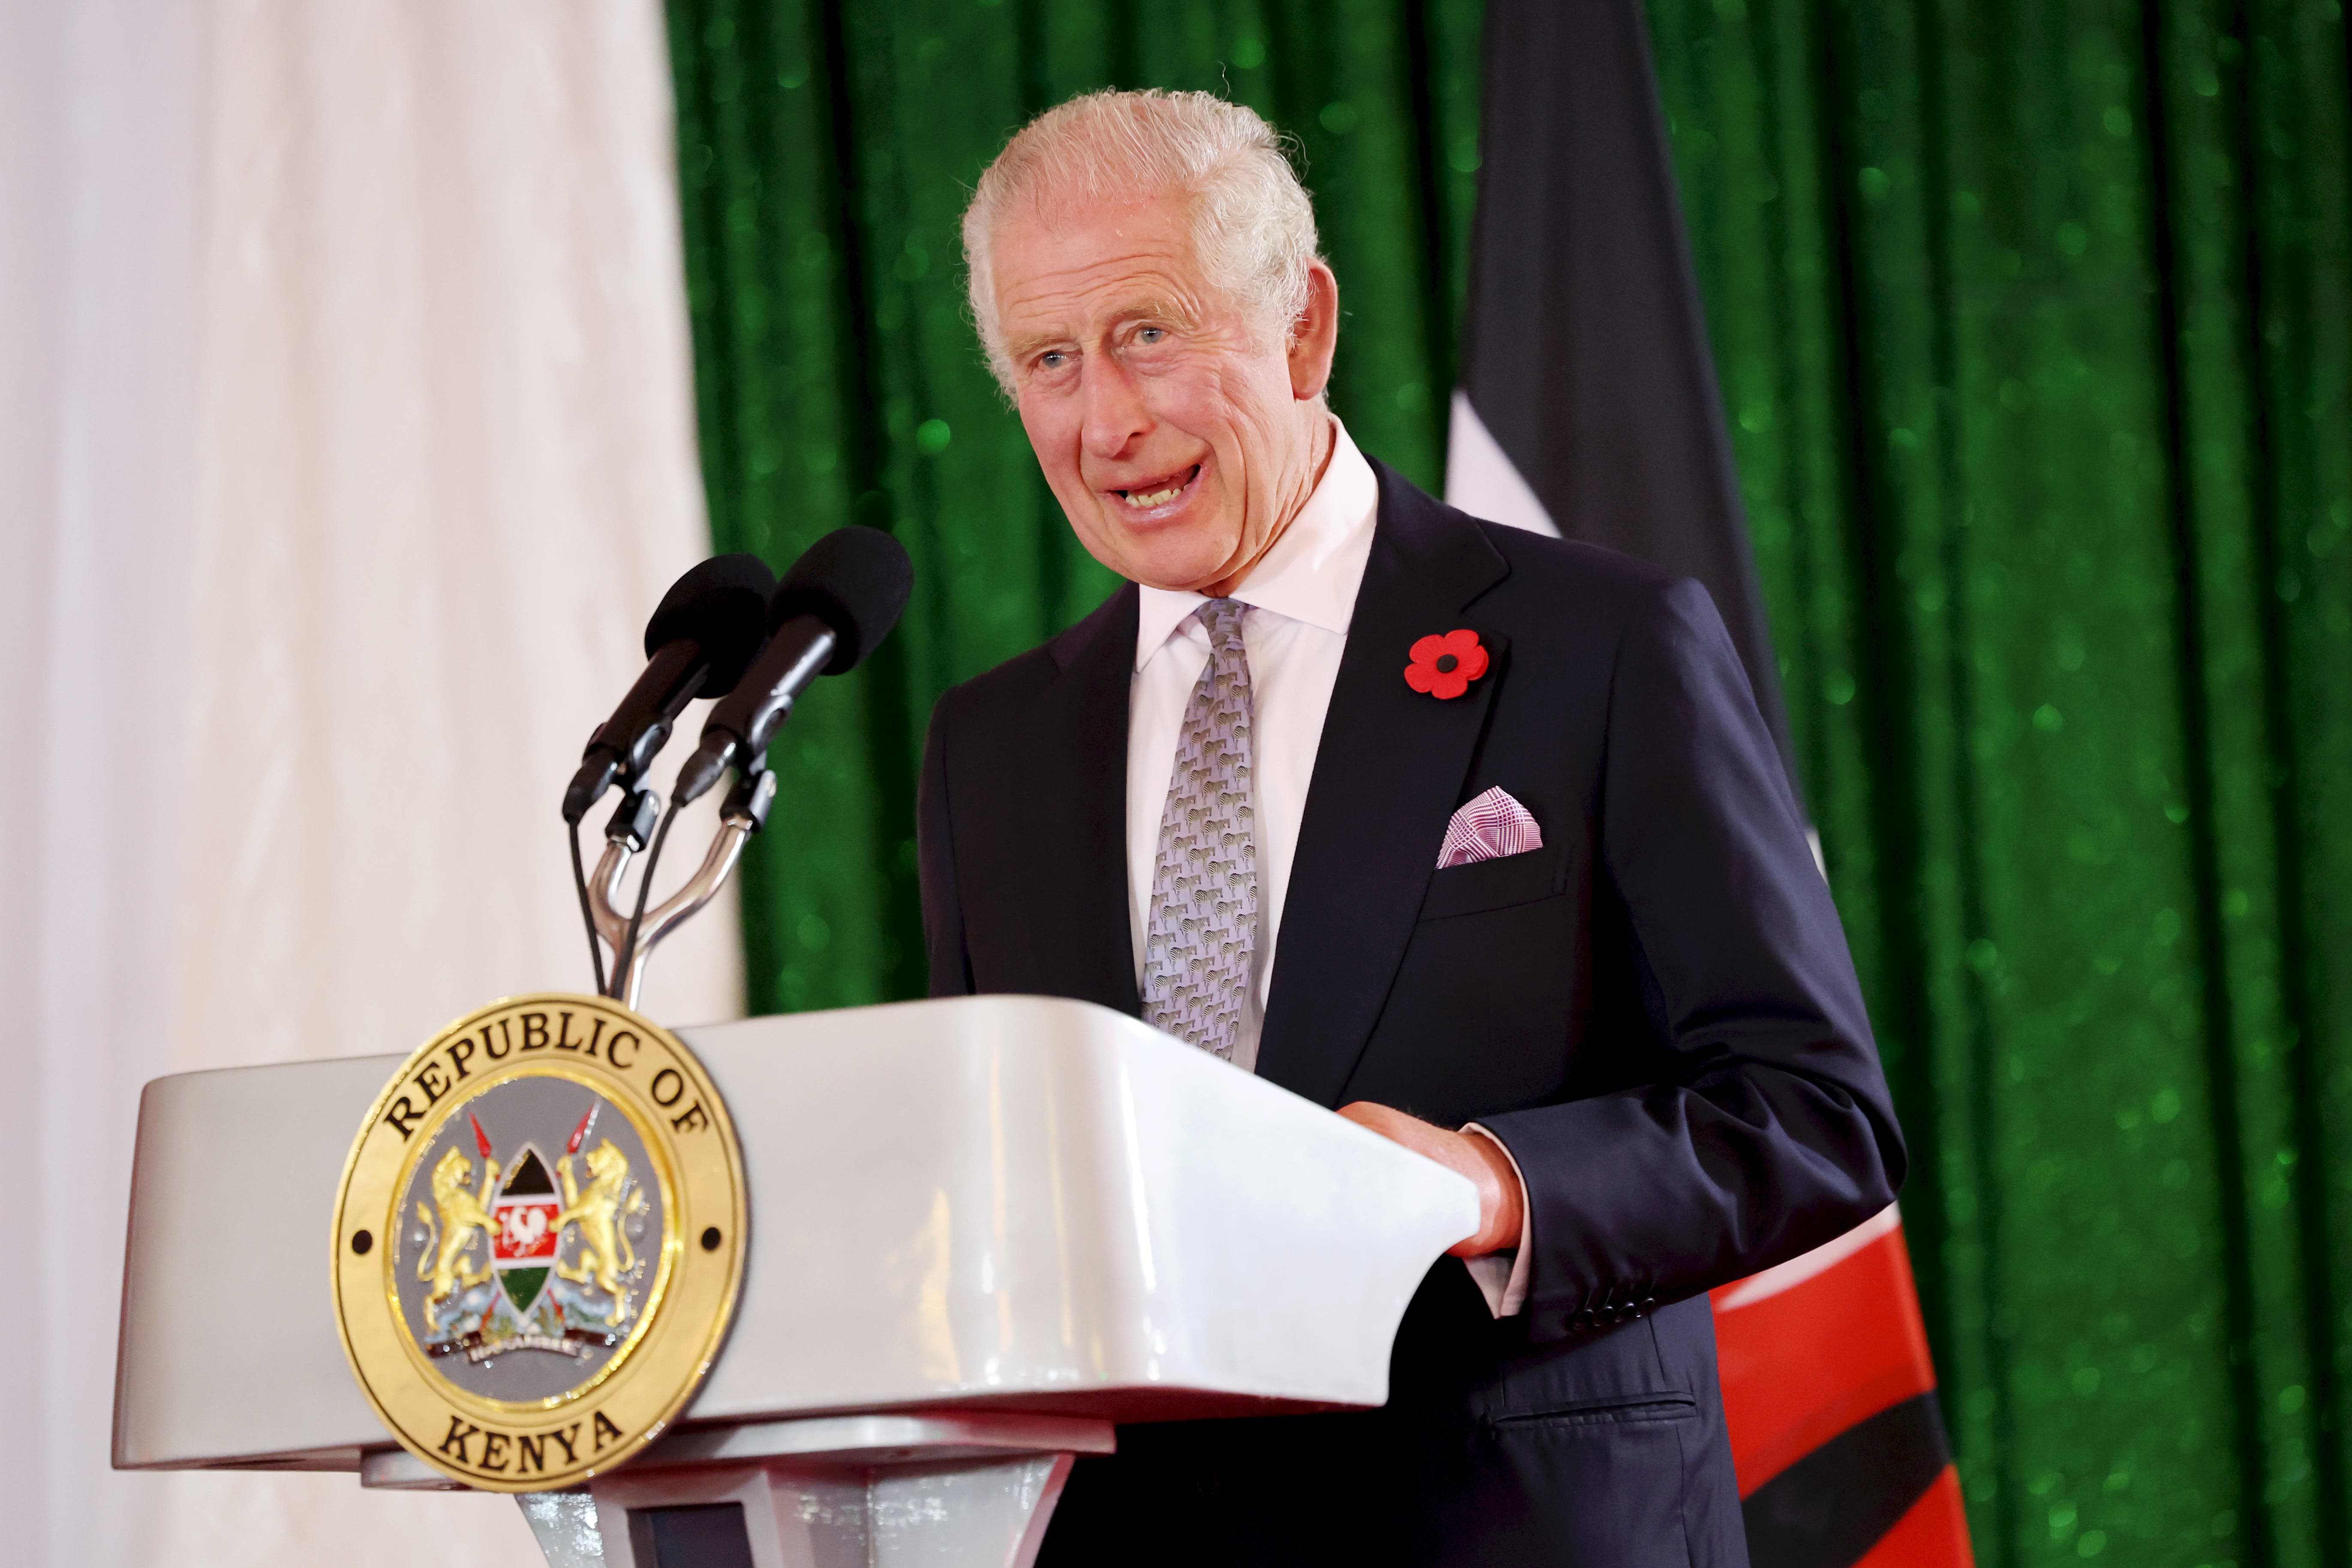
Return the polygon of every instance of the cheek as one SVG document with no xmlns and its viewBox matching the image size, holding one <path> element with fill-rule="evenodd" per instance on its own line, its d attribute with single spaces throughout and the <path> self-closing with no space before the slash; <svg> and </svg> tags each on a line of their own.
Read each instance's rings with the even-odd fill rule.
<svg viewBox="0 0 2352 1568">
<path fill-rule="evenodd" d="M 1200 439 L 1217 442 L 1233 417 L 1228 375 L 1218 364 L 1182 356 L 1161 365 L 1141 367 L 1134 382 L 1141 401 L 1153 421 Z"/>
<path fill-rule="evenodd" d="M 1022 396 L 1015 405 L 1041 471 L 1060 504 L 1065 519 L 1089 552 L 1117 571 L 1119 563 L 1104 555 L 1103 531 L 1094 506 L 1094 494 L 1081 469 L 1083 423 L 1078 399 L 1032 394 Z"/>
<path fill-rule="evenodd" d="M 1075 400 L 1032 394 L 1024 395 L 1017 403 L 1019 416 L 1031 446 L 1050 482 L 1058 488 L 1064 481 L 1077 482 L 1079 422 L 1075 410 Z"/>
<path fill-rule="evenodd" d="M 1171 411 L 1171 422 L 1190 418 L 1189 427 L 1216 445 L 1234 448 L 1228 456 L 1246 458 L 1249 470 L 1262 468 L 1266 449 L 1278 426 L 1278 409 L 1287 401 L 1286 383 L 1279 400 L 1270 399 L 1263 374 L 1254 374 L 1256 368 L 1245 363 L 1222 365 L 1192 381 L 1185 389 L 1187 405 L 1181 416 Z"/>
</svg>

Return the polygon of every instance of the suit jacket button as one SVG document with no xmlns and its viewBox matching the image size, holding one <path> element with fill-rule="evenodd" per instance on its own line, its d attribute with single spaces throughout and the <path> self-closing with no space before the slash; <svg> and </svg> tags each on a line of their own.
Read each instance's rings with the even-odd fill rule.
<svg viewBox="0 0 2352 1568">
<path fill-rule="evenodd" d="M 1643 1314 L 1654 1312 L 1656 1307 L 1656 1302 L 1654 1297 L 1645 1297 L 1641 1305 L 1641 1310 Z"/>
<path fill-rule="evenodd" d="M 1580 1309 L 1572 1314 L 1570 1321 L 1572 1327 L 1582 1330 L 1591 1328 L 1593 1324 L 1593 1316 L 1590 1309 Z"/>
</svg>

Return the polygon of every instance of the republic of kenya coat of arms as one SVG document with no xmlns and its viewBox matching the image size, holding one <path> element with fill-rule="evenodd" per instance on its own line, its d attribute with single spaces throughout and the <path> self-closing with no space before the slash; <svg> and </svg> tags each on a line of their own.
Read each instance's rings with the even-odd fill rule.
<svg viewBox="0 0 2352 1568">
<path fill-rule="evenodd" d="M 607 998 L 544 994 L 499 1003 L 454 1025 L 412 1057 L 379 1098 L 354 1145 L 337 1213 L 335 1280 L 344 1342 L 362 1386 L 404 1446 L 467 1485 L 509 1490 L 556 1489 L 614 1468 L 659 1435 L 691 1394 L 723 1334 L 740 1284 L 745 1217 L 740 1152 L 719 1094 L 681 1041 Z"/>
<path fill-rule="evenodd" d="M 430 1199 L 411 1197 L 415 1221 L 402 1241 L 415 1256 L 415 1279 L 429 1286 L 416 1307 L 424 1348 L 435 1357 L 460 1353 L 478 1367 L 517 1350 L 551 1352 L 577 1359 L 617 1347 L 637 1315 L 652 1256 L 639 1251 L 635 1243 L 660 1231 L 658 1202 L 633 1172 L 629 1155 L 609 1136 L 583 1154 L 582 1147 L 604 1108 L 601 1100 L 587 1108 L 553 1165 L 528 1141 L 514 1152 L 504 1173 L 477 1111 L 466 1118 L 480 1162 L 478 1189 L 473 1163 L 456 1146 L 432 1155 Z M 532 1084 L 542 1098 L 551 1089 Z"/>
</svg>

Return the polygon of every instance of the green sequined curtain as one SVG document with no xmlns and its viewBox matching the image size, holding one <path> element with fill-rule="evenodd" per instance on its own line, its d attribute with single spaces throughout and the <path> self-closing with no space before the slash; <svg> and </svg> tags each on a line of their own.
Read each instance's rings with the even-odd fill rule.
<svg viewBox="0 0 2352 1568">
<path fill-rule="evenodd" d="M 2347 1562 L 2346 1457 L 2347 1018 L 2332 973 L 2352 957 L 2352 364 L 2345 26 L 2336 0 L 2149 6 L 2033 0 L 1651 0 L 1659 68 L 1803 773 L 1918 1163 L 1904 1206 L 1982 1561 L 2341 1566 Z M 1436 482 L 1476 154 L 1479 5 L 1473 0 L 1228 0 L 1197 3 L 670 1 L 704 468 L 717 542 L 782 561 L 844 521 L 891 527 L 915 555 L 919 586 L 901 632 L 865 670 L 814 692 L 777 745 L 781 804 L 747 868 L 744 921 L 754 1011 L 851 1005 L 919 992 L 910 805 L 924 718 L 936 693 L 1076 619 L 1110 584 L 1069 537 L 962 321 L 953 223 L 979 168 L 1027 113 L 1107 83 L 1208 87 L 1253 104 L 1299 138 L 1347 310 L 1334 402 L 1367 449 Z"/>
<path fill-rule="evenodd" d="M 2351 1269 L 2346 994 L 2331 980 L 2352 958 L 2352 542 L 2347 38 L 2337 4 L 1654 0 L 1659 67 L 1804 774 L 1918 1163 L 1904 1204 L 1981 1556 L 1997 1564 L 2110 1556 L 2135 1563 L 2345 1563 L 2345 1288 Z"/>
</svg>

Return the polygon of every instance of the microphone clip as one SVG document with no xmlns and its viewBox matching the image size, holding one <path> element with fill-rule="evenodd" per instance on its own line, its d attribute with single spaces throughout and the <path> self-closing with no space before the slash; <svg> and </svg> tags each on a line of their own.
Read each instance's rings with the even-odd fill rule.
<svg viewBox="0 0 2352 1568">
<path fill-rule="evenodd" d="M 764 827 L 777 793 L 777 780 L 762 752 L 753 754 L 722 805 L 720 826 L 695 874 L 671 896 L 646 911 L 625 966 L 620 963 L 630 926 L 629 900 L 623 897 L 622 885 L 629 862 L 651 842 L 662 813 L 662 798 L 651 789 L 636 788 L 625 797 L 606 826 L 606 847 L 589 882 L 591 918 L 596 932 L 615 961 L 605 994 L 635 1008 L 647 960 L 657 944 L 715 898 L 735 868 L 751 837 Z"/>
<path fill-rule="evenodd" d="M 604 835 L 608 844 L 624 845 L 632 853 L 642 852 L 649 842 L 659 819 L 662 804 L 659 795 L 649 789 L 633 788 L 625 795 L 607 824 Z"/>
</svg>

